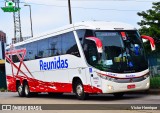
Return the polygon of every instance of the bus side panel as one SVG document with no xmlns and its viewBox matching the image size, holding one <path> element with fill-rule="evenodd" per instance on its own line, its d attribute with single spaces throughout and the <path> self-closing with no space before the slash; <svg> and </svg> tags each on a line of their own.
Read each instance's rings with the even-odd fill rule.
<svg viewBox="0 0 160 113">
<path fill-rule="evenodd" d="M 7 83 L 7 87 L 8 91 L 16 92 L 16 79 L 11 75 L 7 75 L 6 77 Z"/>
<path fill-rule="evenodd" d="M 83 59 L 82 58 L 71 55 L 69 55 L 68 60 L 68 65 L 69 63 L 68 67 L 69 81 L 70 84 L 72 84 L 74 78 L 77 77 L 81 80 L 83 84 L 86 84 L 87 82 L 87 80 L 85 72 L 86 65 Z"/>
<path fill-rule="evenodd" d="M 73 91 L 72 90 L 72 86 L 69 82 L 68 75 L 68 69 L 59 69 L 55 70 L 52 70 L 44 72 L 44 77 L 46 82 L 47 81 L 50 85 L 47 86 L 51 86 L 47 92 L 67 92 L 65 93 Z"/>
<path fill-rule="evenodd" d="M 72 60 L 69 60 L 69 64 L 70 66 L 69 66 L 68 72 L 69 71 L 69 81 L 72 85 L 73 79 L 76 77 L 76 78 L 79 78 L 81 80 L 84 87 L 84 92 L 86 92 L 86 93 L 102 93 L 102 90 L 101 90 L 101 85 L 99 85 L 99 84 L 101 84 L 100 78 L 99 80 L 100 83 L 96 85 L 99 85 L 98 87 L 95 87 L 94 85 L 92 86 L 92 83 L 91 83 L 91 75 L 93 72 L 90 72 L 90 68 L 88 68 L 85 62 L 84 59 L 75 57 L 74 56 L 69 59 L 72 59 Z M 73 85 L 74 85 L 74 84 Z"/>
<path fill-rule="evenodd" d="M 78 77 L 82 82 L 84 88 L 84 92 L 89 93 L 102 93 L 101 87 L 98 83 L 95 87 L 95 85 L 92 85 L 91 80 L 91 72 L 89 75 L 89 68 L 76 68 L 74 69 L 69 69 L 70 80 L 73 80 L 75 78 L 73 77 Z M 98 88 L 97 86 L 98 84 Z M 101 81 L 100 82 L 101 84 Z"/>
<path fill-rule="evenodd" d="M 9 91 L 16 92 L 16 80 L 13 75 L 12 73 L 12 69 L 10 64 L 7 62 L 5 64 L 6 74 L 6 78 L 7 88 Z"/>
<path fill-rule="evenodd" d="M 22 65 L 20 70 L 25 73 L 23 74 L 19 73 L 19 77 L 23 79 L 22 82 L 25 79 L 27 81 L 31 92 L 71 92 L 72 90 L 72 85 L 73 84 L 69 83 L 68 74 L 68 69 L 69 63 L 64 65 L 68 65 L 67 68 L 60 68 L 54 67 L 57 69 L 53 69 L 53 68 L 53 64 L 51 67 L 51 65 L 49 66 L 50 63 L 48 63 L 54 61 L 54 65 L 56 62 L 57 64 L 55 65 L 61 65 L 59 64 L 58 64 L 59 60 L 67 60 L 65 59 L 69 60 L 67 61 L 72 60 L 68 58 L 68 55 L 64 55 L 60 56 L 51 57 L 40 59 L 35 60 L 27 61 L 24 62 L 26 66 L 26 67 L 23 66 Z M 49 67 L 44 69 L 44 63 L 46 63 L 47 61 L 48 65 Z M 41 63 L 40 62 L 40 61 L 43 62 L 43 64 Z M 27 70 L 28 68 L 29 72 Z M 57 60 L 54 59 L 56 58 Z M 23 77 L 26 76 L 25 78 Z M 52 70 L 51 68 L 52 67 Z"/>
</svg>

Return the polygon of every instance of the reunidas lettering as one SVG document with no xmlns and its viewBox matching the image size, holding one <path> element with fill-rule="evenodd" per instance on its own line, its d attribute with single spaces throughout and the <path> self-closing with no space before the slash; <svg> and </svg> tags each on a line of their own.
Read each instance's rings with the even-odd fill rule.
<svg viewBox="0 0 160 113">
<path fill-rule="evenodd" d="M 68 59 L 64 59 L 64 61 L 62 58 L 61 60 L 59 56 L 57 60 L 56 57 L 55 57 L 53 61 L 46 62 L 42 60 L 39 61 L 40 65 L 40 70 L 48 70 L 59 69 L 68 68 Z"/>
</svg>

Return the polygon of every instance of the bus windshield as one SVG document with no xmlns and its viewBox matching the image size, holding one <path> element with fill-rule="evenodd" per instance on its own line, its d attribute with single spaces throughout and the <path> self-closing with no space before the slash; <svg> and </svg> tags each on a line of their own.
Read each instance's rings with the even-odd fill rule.
<svg viewBox="0 0 160 113">
<path fill-rule="evenodd" d="M 101 40 L 103 44 L 103 51 L 102 53 L 98 53 L 97 51 L 98 56 L 98 60 L 91 63 L 92 65 L 93 66 L 101 70 L 109 72 L 122 73 L 128 73 L 139 72 L 144 70 L 148 68 L 148 62 L 146 58 L 142 42 L 142 40 L 140 37 L 139 33 L 136 31 L 95 31 L 95 36 Z M 94 57 L 93 58 L 94 60 Z"/>
</svg>

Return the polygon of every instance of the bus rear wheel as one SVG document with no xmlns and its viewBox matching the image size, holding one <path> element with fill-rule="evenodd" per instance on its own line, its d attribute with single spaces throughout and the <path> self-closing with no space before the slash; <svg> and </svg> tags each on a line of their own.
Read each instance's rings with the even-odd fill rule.
<svg viewBox="0 0 160 113">
<path fill-rule="evenodd" d="M 79 80 L 78 79 L 75 83 L 75 85 L 74 90 L 76 95 L 79 100 L 83 100 L 87 99 L 88 95 L 88 94 L 84 92 L 84 88 L 82 82 Z"/>
<path fill-rule="evenodd" d="M 31 94 L 28 83 L 26 81 L 24 84 L 24 92 L 26 97 L 31 97 Z"/>
<path fill-rule="evenodd" d="M 19 82 L 17 85 L 17 90 L 18 94 L 20 97 L 24 97 L 25 95 L 24 89 L 23 84 L 22 86 Z"/>
</svg>

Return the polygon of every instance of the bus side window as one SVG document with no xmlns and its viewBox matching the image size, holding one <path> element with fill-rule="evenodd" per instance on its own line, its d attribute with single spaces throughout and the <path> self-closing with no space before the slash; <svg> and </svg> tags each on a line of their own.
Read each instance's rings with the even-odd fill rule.
<svg viewBox="0 0 160 113">
<path fill-rule="evenodd" d="M 84 45 L 84 52 L 86 59 L 89 64 L 93 66 L 97 64 L 98 62 L 98 54 L 96 45 L 93 41 L 87 40 L 85 40 Z"/>
<path fill-rule="evenodd" d="M 43 58 L 49 57 L 48 56 L 48 39 L 44 39 L 39 41 L 38 42 L 38 57 Z"/>
<path fill-rule="evenodd" d="M 85 36 L 86 30 L 85 29 L 81 29 L 76 31 L 81 44 L 83 44 L 83 43 Z"/>
<path fill-rule="evenodd" d="M 70 54 L 75 56 L 80 57 L 80 55 L 76 41 L 74 36 L 73 32 L 68 32 L 70 33 L 63 34 L 62 37 L 62 53 L 65 54 Z"/>
<path fill-rule="evenodd" d="M 37 52 L 38 48 L 37 49 L 38 44 L 37 46 L 37 41 L 35 42 L 33 42 L 29 44 L 24 45 L 24 48 L 26 48 L 26 55 L 24 59 L 25 61 L 37 59 L 36 56 L 37 56 Z"/>
<path fill-rule="evenodd" d="M 86 30 L 85 37 L 95 36 L 94 35 L 92 30 Z"/>
<path fill-rule="evenodd" d="M 61 55 L 62 54 L 61 49 L 62 49 L 61 44 L 61 40 L 62 40 L 60 35 L 58 36 L 50 37 L 49 40 L 49 44 L 47 45 L 49 45 L 48 49 L 49 53 L 49 58 L 50 56 L 54 56 Z"/>
<path fill-rule="evenodd" d="M 12 59 L 14 63 L 20 62 L 20 61 L 17 55 L 12 55 Z"/>
</svg>

